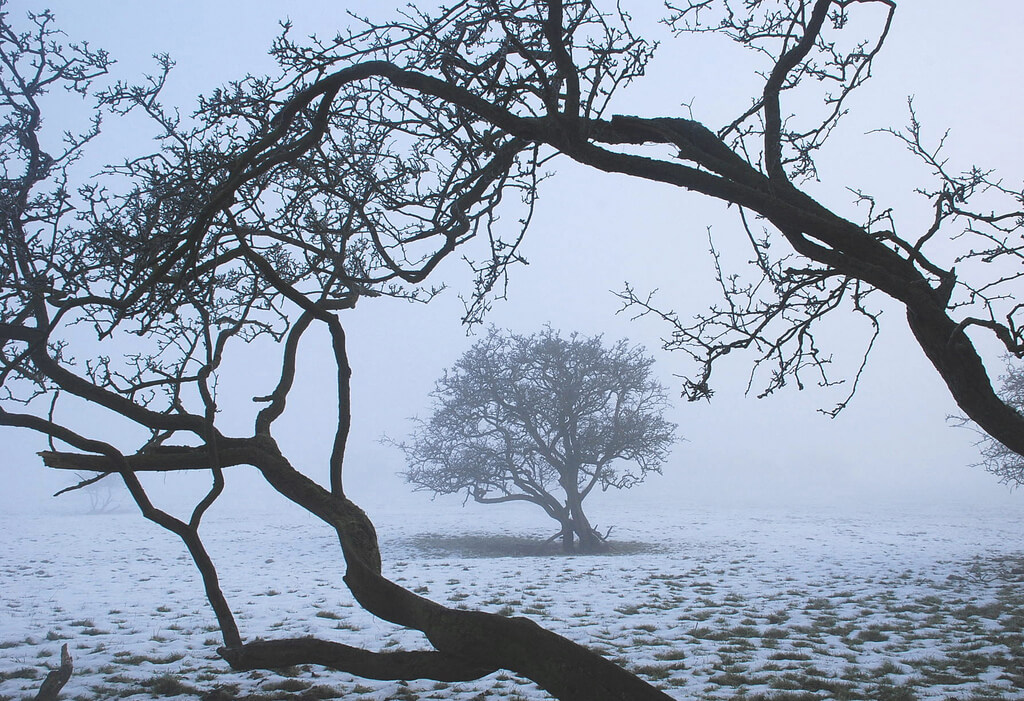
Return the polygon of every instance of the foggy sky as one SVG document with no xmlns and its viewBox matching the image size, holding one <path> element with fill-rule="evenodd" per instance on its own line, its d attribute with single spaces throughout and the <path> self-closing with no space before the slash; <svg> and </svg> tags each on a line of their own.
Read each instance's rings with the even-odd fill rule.
<svg viewBox="0 0 1024 701">
<path fill-rule="evenodd" d="M 835 421 L 817 412 L 845 398 L 844 392 L 788 389 L 762 401 L 744 394 L 752 355 L 739 353 L 716 369 L 717 392 L 712 402 L 690 404 L 679 398 L 671 416 L 684 437 L 660 477 L 654 476 L 630 498 L 740 505 L 780 501 L 877 504 L 904 500 L 928 504 L 967 503 L 1018 509 L 1021 498 L 975 467 L 974 434 L 948 426 L 947 417 L 958 412 L 940 380 L 910 336 L 899 307 L 883 304 L 883 331 L 856 399 Z M 631 321 L 612 294 L 628 281 L 641 290 L 660 289 L 658 300 L 685 318 L 701 312 L 715 297 L 706 233 L 710 225 L 723 243 L 736 228 L 735 214 L 719 203 L 669 187 L 591 171 L 562 160 L 551 165 L 557 175 L 543 185 L 537 215 L 522 250 L 530 264 L 513 268 L 508 301 L 496 304 L 486 322 L 528 333 L 545 325 L 644 344 L 657 358 L 656 371 L 676 396 L 680 377 L 695 371 L 684 356 L 659 350 L 666 327 L 652 320 Z M 1019 183 L 1024 151 L 1018 125 L 1024 56 L 1017 33 L 1024 24 L 1024 3 L 963 3 L 947 1 L 903 3 L 870 83 L 856 92 L 848 115 L 819 159 L 820 182 L 807 187 L 825 205 L 859 222 L 848 187 L 863 189 L 896 208 L 904 228 L 922 228 L 931 207 L 912 190 L 929 184 L 927 171 L 893 138 L 869 130 L 906 124 L 908 94 L 931 139 L 951 128 L 947 151 L 958 169 L 977 163 Z M 350 495 L 369 506 L 396 498 L 422 504 L 394 474 L 402 468 L 402 454 L 377 442 L 383 433 L 401 439 L 410 429 L 408 417 L 426 414 L 432 381 L 473 342 L 460 325 L 459 292 L 469 293 L 472 276 L 455 257 L 437 272 L 451 289 L 428 306 L 371 298 L 342 318 L 349 338 L 353 376 L 353 422 L 346 469 Z M 272 2 L 222 3 L 135 3 L 63 0 L 48 3 L 71 40 L 86 38 L 118 59 L 117 77 L 133 78 L 155 69 L 149 54 L 166 50 L 178 62 L 163 99 L 190 111 L 195 95 L 241 75 L 275 70 L 265 52 L 277 31 L 282 5 Z M 684 100 L 712 129 L 746 105 L 751 79 L 727 62 L 737 49 L 727 45 L 721 59 L 710 43 L 700 55 L 656 27 L 664 44 L 645 77 L 621 96 L 616 112 L 685 117 Z M 308 342 L 293 399 L 274 433 L 296 466 L 323 475 L 333 430 L 332 395 L 320 396 L 315 357 L 325 349 Z M 67 475 L 47 474 L 33 453 L 46 447 L 43 438 L 11 429 L 0 429 L 4 460 L 3 508 L 49 508 L 49 494 L 67 482 Z M 339 7 L 381 16 L 374 3 L 326 3 L 307 0 L 289 5 L 296 33 L 329 35 L 349 21 Z M 854 369 L 869 335 L 863 321 L 839 313 L 821 340 L 840 368 Z M 248 365 L 224 376 L 224 392 L 263 395 L 278 368 Z M 117 136 L 117 120 L 107 119 L 109 150 L 139 135 Z M 252 490 L 251 470 L 233 468 L 228 487 L 244 482 Z M 459 498 L 437 501 L 437 508 L 459 508 Z M 638 16 L 658 6 L 635 2 Z M 21 1 L 7 10 L 16 14 L 31 6 Z"/>
</svg>

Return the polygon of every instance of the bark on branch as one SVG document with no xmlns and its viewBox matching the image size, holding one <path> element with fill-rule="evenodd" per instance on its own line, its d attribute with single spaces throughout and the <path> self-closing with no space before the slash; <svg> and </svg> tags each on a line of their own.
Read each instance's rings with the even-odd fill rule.
<svg viewBox="0 0 1024 701">
<path fill-rule="evenodd" d="M 255 641 L 235 648 L 223 647 L 217 651 L 235 670 L 274 669 L 303 664 L 315 664 L 364 678 L 392 680 L 430 679 L 449 682 L 470 681 L 494 672 L 495 668 L 486 668 L 436 651 L 410 651 L 376 652 L 309 637 L 290 639 Z"/>
<path fill-rule="evenodd" d="M 187 446 L 163 446 L 148 452 L 125 456 L 125 461 L 131 472 L 157 472 L 191 470 L 206 470 L 216 467 L 228 467 L 254 463 L 259 460 L 258 448 L 253 441 L 246 439 L 221 439 L 218 443 L 216 455 L 206 446 L 193 447 Z M 41 451 L 40 455 L 46 466 L 54 469 L 99 472 L 119 472 L 124 468 L 106 456 L 56 451 Z"/>
</svg>

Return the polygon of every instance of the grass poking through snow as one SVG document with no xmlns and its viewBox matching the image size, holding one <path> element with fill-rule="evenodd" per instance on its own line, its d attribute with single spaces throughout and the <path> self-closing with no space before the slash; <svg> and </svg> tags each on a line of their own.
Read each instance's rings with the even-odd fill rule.
<svg viewBox="0 0 1024 701">
<path fill-rule="evenodd" d="M 1008 517 L 968 528 L 954 516 L 919 523 L 900 513 L 886 518 L 780 514 L 771 517 L 673 510 L 670 515 L 646 511 L 622 516 L 621 541 L 607 555 L 568 557 L 538 548 L 544 536 L 498 525 L 494 531 L 438 536 L 432 532 L 457 533 L 457 519 L 445 527 L 439 514 L 420 524 L 378 516 L 387 577 L 447 605 L 528 617 L 621 663 L 677 698 L 789 701 L 810 699 L 914 701 L 1022 699 L 1024 684 L 1024 559 L 1013 547 L 1022 524 Z M 155 698 L 269 701 L 279 699 L 546 699 L 536 686 L 505 671 L 470 683 L 369 681 L 312 667 L 235 674 L 215 654 L 221 642 L 203 600 L 201 584 L 173 540 L 127 516 L 80 519 L 56 534 L 47 521 L 18 525 L 30 541 L 0 543 L 0 701 L 31 696 L 67 641 L 77 669 L 64 694 L 69 699 Z M 425 649 L 422 635 L 377 621 L 356 606 L 342 585 L 331 534 L 311 521 L 292 522 L 271 516 L 210 541 L 220 558 L 221 580 L 246 638 L 316 636 L 379 650 Z M 60 532 L 82 533 L 94 530 L 87 553 L 62 559 Z"/>
</svg>

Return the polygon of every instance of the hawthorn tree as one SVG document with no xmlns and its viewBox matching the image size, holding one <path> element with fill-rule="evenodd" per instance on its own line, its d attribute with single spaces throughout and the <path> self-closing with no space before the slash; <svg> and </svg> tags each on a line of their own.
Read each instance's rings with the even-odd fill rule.
<svg viewBox="0 0 1024 701">
<path fill-rule="evenodd" d="M 528 620 L 442 607 L 383 578 L 373 523 L 344 493 L 344 466 L 351 412 L 344 315 L 360 299 L 383 295 L 429 299 L 428 278 L 458 250 L 476 274 L 465 320 L 477 322 L 502 285 L 529 222 L 542 171 L 560 158 L 728 202 L 738 214 L 734 237 L 750 244 L 756 277 L 749 281 L 721 272 L 724 304 L 688 322 L 630 288 L 622 293 L 628 305 L 665 317 L 674 332 L 670 344 L 693 354 L 700 368 L 686 386 L 691 399 L 711 396 L 711 369 L 723 355 L 749 348 L 772 368 L 765 392 L 825 368 L 813 335 L 818 322 L 838 309 L 875 319 L 867 296 L 880 293 L 902 305 L 916 341 L 966 415 L 1010 451 L 1024 454 L 1024 418 L 995 392 L 979 347 L 992 341 L 1014 357 L 1024 356 L 1018 299 L 1024 192 L 980 167 L 954 168 L 913 118 L 896 136 L 934 172 L 934 184 L 919 188 L 932 204 L 933 218 L 917 230 L 899 229 L 891 207 L 858 192 L 867 214 L 855 223 L 812 196 L 816 154 L 826 146 L 890 37 L 895 0 L 687 0 L 669 4 L 665 21 L 682 42 L 697 33 L 718 34 L 761 61 L 749 103 L 736 117 L 713 125 L 682 117 L 615 113 L 619 92 L 643 74 L 655 48 L 636 33 L 623 8 L 586 0 L 457 0 L 438 10 L 407 9 L 391 22 L 354 21 L 332 39 L 297 40 L 287 30 L 272 48 L 280 73 L 245 78 L 203 97 L 192 116 L 161 105 L 160 93 L 171 59 L 159 56 L 160 71 L 140 84 L 106 83 L 110 57 L 86 44 L 64 44 L 49 13 L 2 18 L 0 41 L 0 424 L 37 432 L 52 441 L 42 460 L 51 468 L 101 473 L 122 479 L 145 517 L 179 535 L 195 562 L 222 631 L 221 656 L 236 670 L 310 663 L 380 679 L 472 679 L 503 667 L 529 677 L 558 698 L 639 700 L 668 697 L 627 670 Z M 336 529 L 346 567 L 344 582 L 362 606 L 383 619 L 422 631 L 430 645 L 416 651 L 376 652 L 322 639 L 259 639 L 239 628 L 199 532 L 203 517 L 225 489 L 223 470 L 242 464 L 254 466 L 275 490 Z M 298 347 L 312 327 L 330 334 L 338 409 L 326 484 L 320 485 L 290 463 L 273 436 L 292 389 Z M 75 163 L 99 131 L 100 119 L 61 138 L 42 129 L 46 93 L 62 90 L 96 101 L 108 124 L 127 112 L 146 115 L 158 133 L 154 150 L 109 166 L 100 180 L 80 176 Z M 247 432 L 228 431 L 216 379 L 247 348 L 263 361 L 277 352 L 280 375 L 258 398 Z M 210 474 L 211 489 L 187 518 L 176 518 L 152 502 L 139 473 L 197 469 Z"/>
<path fill-rule="evenodd" d="M 479 503 L 529 502 L 538 506 L 561 526 L 559 536 L 565 551 L 593 552 L 600 549 L 605 538 L 592 526 L 583 509 L 583 500 L 597 487 L 623 489 L 639 484 L 652 470 L 658 474 L 677 427 L 662 417 L 668 403 L 664 387 L 650 375 L 653 358 L 622 340 L 606 348 L 600 336 L 587 338 L 574 333 L 566 339 L 549 327 L 528 337 L 491 328 L 487 336 L 472 346 L 435 384 L 433 414 L 419 425 L 410 442 L 399 444 L 410 462 L 403 476 L 418 488 L 438 494 L 464 493 Z M 551 493 L 557 489 L 564 495 L 561 499 Z"/>
</svg>

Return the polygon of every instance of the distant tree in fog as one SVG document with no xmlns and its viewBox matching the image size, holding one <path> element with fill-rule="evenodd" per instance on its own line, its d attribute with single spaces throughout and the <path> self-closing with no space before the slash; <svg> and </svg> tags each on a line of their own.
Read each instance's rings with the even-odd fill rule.
<svg viewBox="0 0 1024 701">
<path fill-rule="evenodd" d="M 596 488 L 629 488 L 641 482 L 649 472 L 659 472 L 677 427 L 662 417 L 668 403 L 664 387 L 650 375 L 653 360 L 643 349 L 621 340 L 607 347 L 600 336 L 587 338 L 574 333 L 566 339 L 549 327 L 533 335 L 519 335 L 492 328 L 484 339 L 475 344 L 438 381 L 433 394 L 435 405 L 431 418 L 421 422 L 409 442 L 400 444 L 410 462 L 404 477 L 418 488 L 440 494 L 463 493 L 481 503 L 529 502 L 537 505 L 561 525 L 559 535 L 565 551 L 594 552 L 604 541 L 583 511 L 583 501 Z"/>
<path fill-rule="evenodd" d="M 74 486 L 57 493 L 80 490 L 87 497 L 89 505 L 88 514 L 104 514 L 116 512 L 121 506 L 120 498 L 124 493 L 123 488 L 116 482 L 100 477 L 76 474 L 78 481 Z"/>
</svg>

